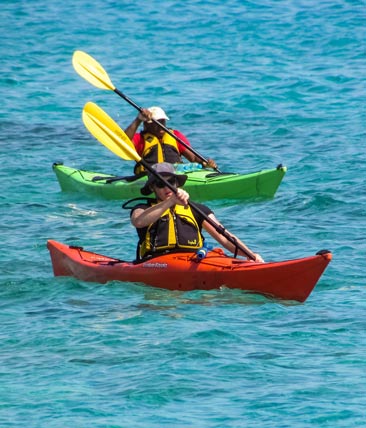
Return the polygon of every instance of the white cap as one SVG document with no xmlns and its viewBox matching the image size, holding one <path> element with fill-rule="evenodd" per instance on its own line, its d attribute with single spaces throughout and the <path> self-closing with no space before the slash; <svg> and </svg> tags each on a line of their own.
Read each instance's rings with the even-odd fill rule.
<svg viewBox="0 0 366 428">
<path fill-rule="evenodd" d="M 152 118 L 155 120 L 160 120 L 164 119 L 165 120 L 169 120 L 169 118 L 166 114 L 164 110 L 161 108 L 156 106 L 153 106 L 148 108 L 148 109 L 152 114 Z"/>
</svg>

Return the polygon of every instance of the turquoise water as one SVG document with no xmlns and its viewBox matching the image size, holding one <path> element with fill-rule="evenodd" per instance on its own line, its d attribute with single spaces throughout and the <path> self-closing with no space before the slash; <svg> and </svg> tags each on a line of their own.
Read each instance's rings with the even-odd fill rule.
<svg viewBox="0 0 366 428">
<path fill-rule="evenodd" d="M 365 320 L 366 214 L 366 79 L 365 2 L 355 0 L 283 1 L 152 1 L 141 3 L 122 1 L 35 2 L 7 1 L 1 7 L 2 42 L 0 47 L 2 62 L 0 123 L 1 129 L 1 235 L 3 244 L 0 250 L 0 427 L 8 427 L 160 427 L 364 427 L 366 423 L 366 324 Z M 133 165 L 114 156 L 88 133 L 81 120 L 81 109 L 88 100 L 96 102 L 124 127 L 137 112 L 114 93 L 94 88 L 74 72 L 70 60 L 75 50 L 85 50 L 102 64 L 117 87 L 142 106 L 161 105 L 171 117 L 171 124 L 186 134 L 198 152 L 217 161 L 221 170 L 248 172 L 284 164 L 289 168 L 274 200 L 234 205 L 224 201 L 209 204 L 225 225 L 268 261 L 306 256 L 326 247 L 333 252 L 333 260 L 305 304 L 280 302 L 235 291 L 223 290 L 185 293 L 164 291 L 135 284 L 110 283 L 106 286 L 53 276 L 45 241 L 50 238 L 125 259 L 134 258 L 135 233 L 119 202 L 103 201 L 76 194 L 61 193 L 50 165 L 59 160 L 67 165 L 118 174 L 130 174 Z"/>
</svg>

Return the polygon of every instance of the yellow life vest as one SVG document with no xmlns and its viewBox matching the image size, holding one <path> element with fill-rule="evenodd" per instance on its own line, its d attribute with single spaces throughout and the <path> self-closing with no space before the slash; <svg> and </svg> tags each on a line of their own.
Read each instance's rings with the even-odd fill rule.
<svg viewBox="0 0 366 428">
<path fill-rule="evenodd" d="M 166 133 L 165 132 L 161 141 L 154 135 L 150 133 L 143 133 L 144 143 L 144 148 L 141 157 L 150 165 L 157 163 L 163 162 L 176 163 L 181 163 L 182 161 L 179 151 L 177 142 L 175 138 Z M 138 174 L 146 170 L 142 165 L 138 164 L 137 165 L 134 172 Z"/>
<path fill-rule="evenodd" d="M 144 240 L 139 243 L 138 254 L 140 258 L 153 253 L 173 249 L 180 249 L 197 250 L 203 246 L 203 238 L 196 220 L 189 206 L 176 205 L 174 208 L 166 210 L 161 217 L 154 223 L 148 226 Z"/>
</svg>

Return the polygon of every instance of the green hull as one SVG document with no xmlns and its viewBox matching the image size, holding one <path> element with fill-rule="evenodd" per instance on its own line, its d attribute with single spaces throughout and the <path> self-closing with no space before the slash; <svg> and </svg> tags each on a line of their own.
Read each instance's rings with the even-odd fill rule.
<svg viewBox="0 0 366 428">
<path fill-rule="evenodd" d="M 224 173 L 217 173 L 210 170 L 201 169 L 184 173 L 188 176 L 184 189 L 189 193 L 192 200 L 199 201 L 205 201 L 219 199 L 248 199 L 258 197 L 263 197 L 270 198 L 274 196 L 286 172 L 287 168 L 280 164 L 276 169 L 264 170 L 248 174 Z M 146 181 L 146 176 L 134 181 L 119 180 L 108 182 L 112 175 L 81 170 L 76 169 L 59 164 L 53 164 L 53 169 L 59 182 L 62 191 L 68 191 L 85 193 L 94 195 L 106 199 L 123 200 L 141 197 L 140 189 Z M 96 178 L 107 177 L 103 180 L 92 181 Z"/>
</svg>

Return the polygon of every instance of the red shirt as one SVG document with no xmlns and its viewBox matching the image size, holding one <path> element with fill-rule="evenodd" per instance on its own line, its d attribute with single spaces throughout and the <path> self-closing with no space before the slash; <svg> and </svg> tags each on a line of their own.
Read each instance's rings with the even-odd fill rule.
<svg viewBox="0 0 366 428">
<path fill-rule="evenodd" d="M 135 146 L 137 153 L 141 156 L 143 152 L 144 146 L 144 140 L 142 136 L 140 131 L 140 133 L 136 133 L 133 138 L 133 142 Z M 171 131 L 185 143 L 189 146 L 191 145 L 185 135 L 180 132 L 176 130 Z M 178 150 L 181 155 L 186 149 L 186 147 L 178 141 L 177 142 Z"/>
</svg>

